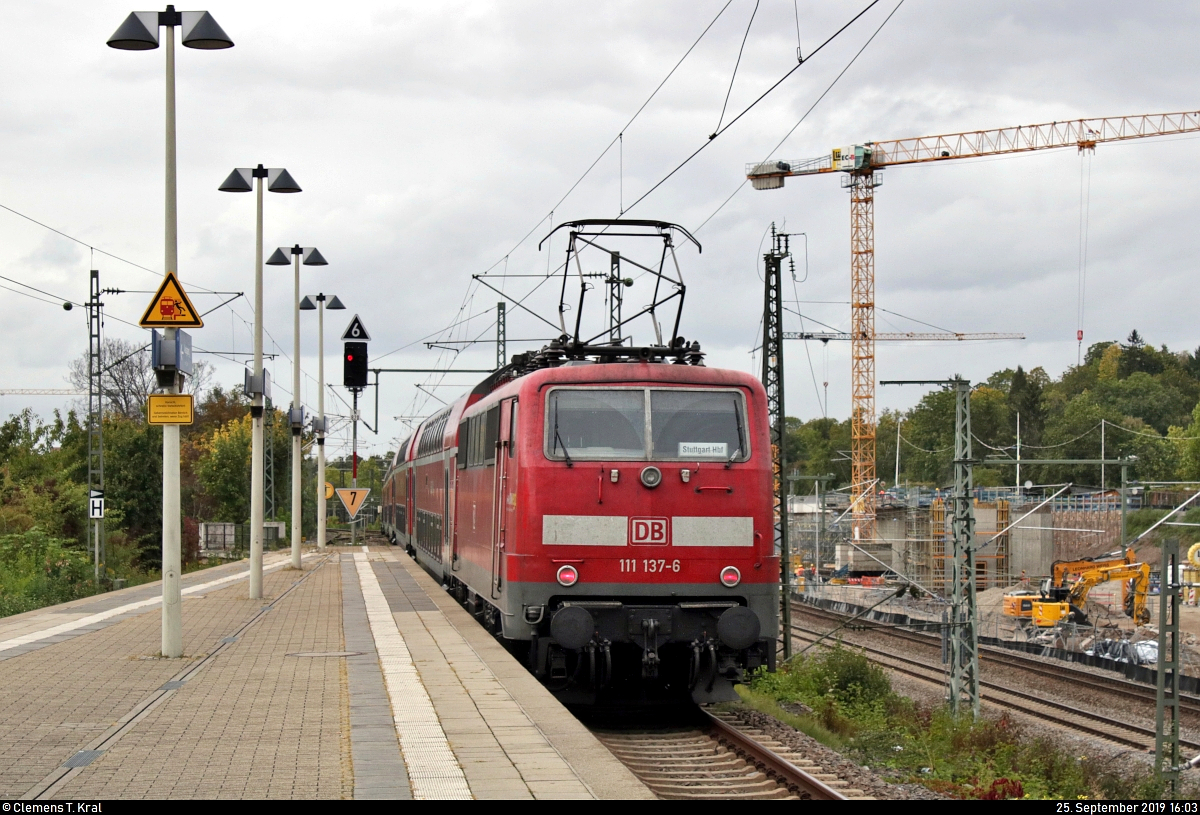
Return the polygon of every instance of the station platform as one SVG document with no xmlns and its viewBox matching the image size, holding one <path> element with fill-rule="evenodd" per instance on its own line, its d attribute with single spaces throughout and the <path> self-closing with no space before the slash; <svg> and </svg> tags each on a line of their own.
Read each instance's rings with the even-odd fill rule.
<svg viewBox="0 0 1200 815">
<path fill-rule="evenodd" d="M 321 553 L 306 550 L 301 571 L 290 569 L 288 552 L 267 553 L 264 569 L 264 600 L 248 600 L 245 560 L 183 576 L 184 658 L 159 658 L 161 586 L 152 583 L 0 619 L 0 799 L 127 799 L 194 798 L 367 799 L 654 798 L 653 794 L 401 550 L 382 547 L 330 547 Z"/>
</svg>

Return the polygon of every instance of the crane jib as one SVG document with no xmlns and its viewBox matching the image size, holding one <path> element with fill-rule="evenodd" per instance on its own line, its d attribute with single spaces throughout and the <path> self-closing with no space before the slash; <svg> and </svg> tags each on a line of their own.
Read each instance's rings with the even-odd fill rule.
<svg viewBox="0 0 1200 815">
<path fill-rule="evenodd" d="M 747 164 L 746 171 L 748 177 L 807 175 L 831 172 L 854 172 L 866 169 L 925 162 L 1072 147 L 1090 149 L 1101 143 L 1200 132 L 1200 110 L 1172 113 L 1083 119 L 866 143 L 835 149 L 825 156 L 803 161 L 769 161 Z"/>
</svg>

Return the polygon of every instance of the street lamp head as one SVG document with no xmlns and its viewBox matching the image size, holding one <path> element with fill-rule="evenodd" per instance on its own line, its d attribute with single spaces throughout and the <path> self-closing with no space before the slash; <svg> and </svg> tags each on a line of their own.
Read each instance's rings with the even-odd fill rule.
<svg viewBox="0 0 1200 815">
<path fill-rule="evenodd" d="M 251 168 L 236 168 L 219 187 L 219 191 L 230 192 L 249 192 L 253 191 L 252 181 L 253 171 Z"/>
<path fill-rule="evenodd" d="M 182 12 L 182 44 L 187 47 L 205 50 L 215 50 L 233 47 L 234 43 L 221 28 L 207 11 L 195 11 L 191 12 Z"/>
<path fill-rule="evenodd" d="M 325 308 L 332 310 L 343 310 L 346 308 L 338 298 L 336 295 L 331 295 Z"/>
<path fill-rule="evenodd" d="M 316 247 L 304 247 L 303 252 L 303 265 L 310 266 L 323 266 L 328 265 L 327 262 Z"/>
<path fill-rule="evenodd" d="M 157 12 L 132 12 L 113 35 L 108 39 L 107 44 L 111 47 L 122 50 L 152 50 L 159 47 L 158 31 L 159 25 Z"/>
<path fill-rule="evenodd" d="M 299 310 L 316 310 L 317 307 L 309 296 L 303 297 L 298 306 Z"/>
<path fill-rule="evenodd" d="M 172 4 L 163 12 L 132 12 L 107 42 L 110 47 L 123 50 L 151 50 L 159 47 L 159 26 L 182 26 L 182 45 L 191 48 L 209 50 L 230 48 L 235 44 L 207 11 L 177 12 Z"/>
<path fill-rule="evenodd" d="M 268 191 L 280 193 L 300 193 L 302 190 L 286 169 L 278 168 L 268 170 Z"/>
<path fill-rule="evenodd" d="M 291 260 L 289 256 L 290 250 L 285 247 L 278 247 L 266 262 L 266 265 L 286 266 L 291 264 Z"/>
</svg>

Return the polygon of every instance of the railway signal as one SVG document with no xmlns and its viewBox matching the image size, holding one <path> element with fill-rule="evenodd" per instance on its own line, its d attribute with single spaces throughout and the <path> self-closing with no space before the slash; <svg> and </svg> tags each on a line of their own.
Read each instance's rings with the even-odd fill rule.
<svg viewBox="0 0 1200 815">
<path fill-rule="evenodd" d="M 359 317 L 356 313 L 342 335 L 344 343 L 343 359 L 344 363 L 344 386 L 350 390 L 353 398 L 352 415 L 352 486 L 357 489 L 357 425 L 359 420 L 358 395 L 368 384 L 368 349 L 367 342 L 372 338 Z M 355 543 L 355 519 L 357 512 L 357 508 L 350 513 L 351 529 L 351 545 Z M 339 496 L 346 504 L 346 498 L 339 492 Z M 347 504 L 348 513 L 351 507 Z M 361 498 L 365 499 L 365 491 Z"/>
<path fill-rule="evenodd" d="M 354 390 L 365 388 L 368 384 L 368 347 L 366 342 L 346 342 L 344 348 L 344 387 Z"/>
</svg>

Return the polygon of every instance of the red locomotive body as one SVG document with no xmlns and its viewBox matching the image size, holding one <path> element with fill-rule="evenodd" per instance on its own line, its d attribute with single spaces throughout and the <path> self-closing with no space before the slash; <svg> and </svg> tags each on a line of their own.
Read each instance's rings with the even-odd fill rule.
<svg viewBox="0 0 1200 815">
<path fill-rule="evenodd" d="M 503 371 L 422 424 L 400 448 L 384 481 L 382 518 L 385 534 L 408 551 L 512 650 L 565 702 L 592 703 L 607 699 L 720 701 L 736 698 L 731 687 L 749 669 L 774 665 L 778 618 L 779 559 L 774 550 L 770 453 L 765 394 L 758 380 L 739 372 L 704 367 L 645 361 L 601 362 L 580 360 L 506 379 Z"/>
</svg>

